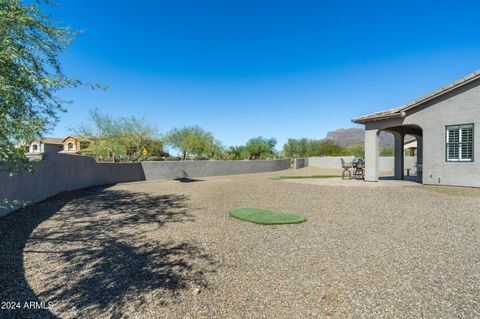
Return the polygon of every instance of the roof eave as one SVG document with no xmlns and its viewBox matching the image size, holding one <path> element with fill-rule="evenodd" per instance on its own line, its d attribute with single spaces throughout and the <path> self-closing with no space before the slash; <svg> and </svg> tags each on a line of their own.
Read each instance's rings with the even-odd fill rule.
<svg viewBox="0 0 480 319">
<path fill-rule="evenodd" d="M 480 71 L 477 71 L 472 74 L 466 77 L 456 81 L 435 91 L 429 95 L 418 100 L 407 106 L 403 108 L 403 111 L 407 111 L 419 106 L 441 96 L 445 94 L 455 90 L 477 80 L 480 78 Z"/>
<path fill-rule="evenodd" d="M 363 116 L 352 119 L 352 122 L 360 124 L 365 124 L 368 122 L 382 120 L 390 118 L 399 117 L 406 117 L 406 112 L 421 105 L 439 97 L 445 94 L 455 90 L 463 86 L 480 79 L 480 70 L 472 73 L 460 79 L 441 88 L 414 101 L 406 104 L 395 109 L 394 113 L 386 115 L 380 115 L 376 116 L 373 114 Z"/>
<path fill-rule="evenodd" d="M 352 119 L 352 122 L 359 124 L 365 124 L 368 122 L 378 121 L 390 119 L 395 118 L 399 118 L 403 117 L 403 114 L 401 113 L 397 113 L 399 114 L 393 114 L 380 116 L 364 117 L 359 117 Z"/>
</svg>

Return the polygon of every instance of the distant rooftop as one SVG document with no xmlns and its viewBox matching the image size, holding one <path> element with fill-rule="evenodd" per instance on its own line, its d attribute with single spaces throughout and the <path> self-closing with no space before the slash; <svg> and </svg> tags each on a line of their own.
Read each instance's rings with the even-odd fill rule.
<svg viewBox="0 0 480 319">
<path fill-rule="evenodd" d="M 362 116 L 351 119 L 355 123 L 364 124 L 367 122 L 380 120 L 399 117 L 403 117 L 402 113 L 406 111 L 414 108 L 421 105 L 426 102 L 443 95 L 467 84 L 480 78 L 480 69 L 466 76 L 430 93 L 418 99 L 417 99 L 398 107 Z"/>
<path fill-rule="evenodd" d="M 59 144 L 63 145 L 63 140 L 65 139 L 60 138 L 50 137 L 47 137 L 40 139 L 42 143 L 47 144 Z"/>
</svg>

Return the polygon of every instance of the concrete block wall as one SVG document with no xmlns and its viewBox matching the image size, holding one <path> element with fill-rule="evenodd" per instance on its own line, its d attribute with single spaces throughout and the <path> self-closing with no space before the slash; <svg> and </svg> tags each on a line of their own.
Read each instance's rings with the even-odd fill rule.
<svg viewBox="0 0 480 319">
<path fill-rule="evenodd" d="M 324 157 L 311 157 L 308 159 L 310 167 L 314 167 L 328 169 L 341 169 L 341 157 L 347 162 L 351 162 L 354 158 L 353 156 L 326 156 Z M 394 157 L 378 157 L 379 171 L 383 172 L 394 171 Z M 415 171 L 415 157 L 406 156 L 404 159 L 404 169 L 410 169 L 410 173 L 413 174 Z"/>
<path fill-rule="evenodd" d="M 160 179 L 165 178 L 200 177 L 230 175 L 251 173 L 264 172 L 272 172 L 290 168 L 290 159 L 282 159 L 280 160 L 260 160 L 218 161 L 214 160 L 200 161 L 146 161 L 141 163 L 145 176 L 146 180 Z"/>
<path fill-rule="evenodd" d="M 112 163 L 97 163 L 93 158 L 74 155 L 62 154 L 45 154 L 41 162 L 33 164 L 33 173 L 23 172 L 10 177 L 6 165 L 0 165 L 0 203 L 8 201 L 9 204 L 13 201 L 28 202 L 38 202 L 61 192 L 74 190 L 97 185 L 102 185 L 122 182 L 139 181 L 145 179 L 141 165 L 138 163 L 128 163 L 124 164 Z M 15 205 L 10 208 L 0 206 L 0 216 L 5 214 L 15 209 L 19 205 Z"/>
<path fill-rule="evenodd" d="M 346 162 L 350 162 L 355 158 L 352 156 L 345 156 L 341 157 L 333 156 L 327 156 L 323 157 L 310 157 L 309 160 L 309 165 L 310 167 L 314 167 L 328 169 L 341 169 L 341 160 L 339 159 L 343 158 Z"/>
<path fill-rule="evenodd" d="M 28 203 L 41 201 L 59 193 L 94 186 L 126 182 L 132 182 L 168 178 L 215 176 L 263 172 L 268 172 L 286 169 L 290 168 L 290 159 L 274 160 L 240 161 L 198 161 L 119 163 L 98 163 L 90 157 L 57 153 L 58 154 L 46 154 L 41 162 L 33 164 L 33 173 L 24 172 L 10 177 L 6 165 L 0 165 L 0 216 L 17 209 L 20 205 L 14 203 Z"/>
<path fill-rule="evenodd" d="M 295 158 L 294 162 L 295 168 L 295 169 L 299 169 L 304 168 L 309 166 L 309 159 L 307 158 Z"/>
</svg>

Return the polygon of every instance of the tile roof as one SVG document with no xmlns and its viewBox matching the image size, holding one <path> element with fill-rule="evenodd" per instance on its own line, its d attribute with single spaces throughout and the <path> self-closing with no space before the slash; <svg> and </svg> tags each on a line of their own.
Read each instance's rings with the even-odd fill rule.
<svg viewBox="0 0 480 319">
<path fill-rule="evenodd" d="M 414 108 L 426 102 L 443 95 L 449 92 L 465 85 L 480 78 L 480 70 L 472 73 L 466 76 L 432 92 L 418 99 L 417 99 L 398 107 L 362 116 L 358 117 L 352 119 L 353 122 L 363 124 L 367 122 L 392 118 L 401 117 L 405 115 L 401 114 L 406 111 Z"/>
<path fill-rule="evenodd" d="M 61 138 L 49 137 L 45 137 L 47 138 L 42 138 L 41 141 L 45 144 L 59 144 L 63 145 L 63 139 Z"/>
</svg>

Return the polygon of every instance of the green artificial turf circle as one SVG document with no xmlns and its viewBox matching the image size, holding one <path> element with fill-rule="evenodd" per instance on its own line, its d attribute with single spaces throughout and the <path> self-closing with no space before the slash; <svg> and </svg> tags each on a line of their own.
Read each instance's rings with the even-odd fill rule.
<svg viewBox="0 0 480 319">
<path fill-rule="evenodd" d="M 301 223 L 306 221 L 305 217 L 301 215 L 293 214 L 266 209 L 258 208 L 238 208 L 234 209 L 231 209 L 229 213 L 230 216 L 244 221 L 248 221 L 253 223 L 267 225 L 290 224 L 294 224 Z"/>
</svg>

